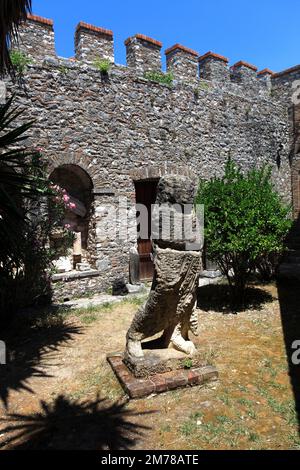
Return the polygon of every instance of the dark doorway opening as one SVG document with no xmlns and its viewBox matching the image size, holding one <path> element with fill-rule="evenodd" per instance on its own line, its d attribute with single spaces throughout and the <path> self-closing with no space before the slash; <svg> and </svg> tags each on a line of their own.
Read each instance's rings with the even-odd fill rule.
<svg viewBox="0 0 300 470">
<path fill-rule="evenodd" d="M 157 191 L 158 179 L 155 180 L 150 180 L 135 182 L 136 198 L 136 204 L 142 204 L 147 210 L 147 220 L 143 220 L 147 226 L 142 229 L 140 226 L 141 222 L 140 218 L 140 214 L 137 210 L 138 233 L 143 235 L 139 235 L 137 242 L 138 246 L 138 251 L 140 259 L 140 280 L 148 280 L 152 279 L 154 271 L 153 263 L 151 254 L 152 252 L 151 233 L 152 227 L 152 205 L 155 204 Z"/>
</svg>

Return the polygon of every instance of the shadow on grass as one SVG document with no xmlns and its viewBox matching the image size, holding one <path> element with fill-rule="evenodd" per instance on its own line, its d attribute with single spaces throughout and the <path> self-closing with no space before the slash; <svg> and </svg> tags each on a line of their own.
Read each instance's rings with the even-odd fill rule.
<svg viewBox="0 0 300 470">
<path fill-rule="evenodd" d="M 34 394 L 28 383 L 29 379 L 33 377 L 47 378 L 51 377 L 47 372 L 47 368 L 50 366 L 51 354 L 57 350 L 61 345 L 66 344 L 72 340 L 74 336 L 81 333 L 80 328 L 66 322 L 64 313 L 60 310 L 56 310 L 52 309 L 41 314 L 37 315 L 21 315 L 17 316 L 12 324 L 5 330 L 1 332 L 1 339 L 6 342 L 7 354 L 7 365 L 0 365 L 0 399 L 6 408 L 8 408 L 9 402 L 9 396 L 11 391 L 27 391 Z"/>
<path fill-rule="evenodd" d="M 299 351 L 300 339 L 300 280 L 279 280 L 277 284 L 280 307 L 282 325 L 284 337 L 287 358 L 288 362 L 290 379 L 293 390 L 297 415 L 298 419 L 299 432 L 300 434 L 300 366 L 293 362 L 294 352 L 297 360 L 300 356 L 297 352 L 297 348 Z M 297 341 L 298 343 L 297 347 L 293 344 Z"/>
<path fill-rule="evenodd" d="M 197 304 L 198 308 L 204 311 L 211 311 L 223 313 L 225 314 L 236 313 L 251 309 L 255 310 L 259 310 L 263 308 L 264 304 L 272 302 L 274 299 L 271 294 L 262 289 L 255 287 L 250 287 L 246 289 L 244 303 L 241 305 L 232 305 L 232 301 L 230 295 L 229 286 L 225 284 L 218 284 L 214 285 L 210 285 L 198 288 L 197 295 Z"/>
<path fill-rule="evenodd" d="M 3 431 L 5 443 L 0 446 L 15 450 L 124 450 L 129 449 L 144 435 L 144 431 L 151 428 L 140 425 L 131 420 L 139 414 L 126 408 L 126 403 L 116 403 L 111 405 L 104 399 L 98 399 L 93 402 L 72 402 L 66 397 L 61 395 L 51 404 L 41 401 L 41 411 L 37 413 L 28 415 L 9 415 L 0 421 L 8 424 Z M 153 413 L 149 412 L 142 415 Z"/>
</svg>

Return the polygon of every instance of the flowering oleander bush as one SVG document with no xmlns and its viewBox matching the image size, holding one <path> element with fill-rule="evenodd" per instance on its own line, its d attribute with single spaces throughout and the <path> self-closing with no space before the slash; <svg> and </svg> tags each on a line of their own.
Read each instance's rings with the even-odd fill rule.
<svg viewBox="0 0 300 470">
<path fill-rule="evenodd" d="M 50 218 L 51 230 L 49 236 L 50 240 L 55 235 L 59 237 L 59 248 L 56 253 L 53 254 L 53 257 L 61 256 L 67 253 L 68 249 L 73 245 L 74 239 L 74 235 L 71 230 L 71 226 L 64 221 L 66 211 L 70 210 L 74 210 L 76 208 L 76 204 L 72 202 L 71 198 L 65 189 L 58 185 L 59 184 L 51 183 L 49 186 L 52 193 L 51 197 L 49 198 L 50 206 L 49 216 Z"/>
<path fill-rule="evenodd" d="M 52 199 L 56 216 L 53 220 L 59 225 L 66 207 L 71 208 L 71 202 L 68 195 L 51 186 L 48 180 L 41 149 L 29 149 L 19 144 L 27 137 L 26 133 L 33 123 L 18 124 L 22 111 L 13 108 L 13 97 L 4 106 L 0 107 L 0 254 L 0 321 L 8 320 L 18 308 L 45 300 L 49 300 L 51 295 L 50 282 L 52 263 L 55 254 L 49 246 L 49 238 L 52 228 L 48 218 L 48 198 Z M 68 239 L 65 246 L 70 246 L 72 234 L 64 227 L 63 239 Z"/>
</svg>

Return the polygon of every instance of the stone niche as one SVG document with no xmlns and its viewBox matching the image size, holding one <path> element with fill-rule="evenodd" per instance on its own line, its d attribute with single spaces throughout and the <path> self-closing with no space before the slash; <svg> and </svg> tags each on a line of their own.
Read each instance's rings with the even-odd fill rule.
<svg viewBox="0 0 300 470">
<path fill-rule="evenodd" d="M 70 272 L 74 270 L 85 271 L 90 271 L 89 234 L 92 205 L 92 181 L 85 171 L 77 165 L 64 165 L 55 169 L 50 176 L 50 180 L 65 190 L 68 196 L 71 207 L 66 209 L 64 214 L 63 225 L 67 227 L 74 235 L 74 241 L 73 246 L 67 254 L 60 254 L 60 248 L 62 244 L 61 232 L 58 230 L 53 232 L 51 238 L 50 243 L 52 247 L 58 254 L 55 265 L 59 273 Z M 51 204 L 49 208 L 51 216 Z"/>
</svg>

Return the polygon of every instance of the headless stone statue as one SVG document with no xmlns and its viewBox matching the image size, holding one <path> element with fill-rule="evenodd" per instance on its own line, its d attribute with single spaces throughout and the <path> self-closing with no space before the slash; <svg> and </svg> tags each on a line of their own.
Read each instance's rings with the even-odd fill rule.
<svg viewBox="0 0 300 470">
<path fill-rule="evenodd" d="M 196 351 L 194 344 L 189 340 L 188 335 L 189 329 L 197 335 L 198 321 L 195 309 L 196 303 L 196 291 L 201 265 L 201 257 L 200 244 L 197 248 L 193 245 L 195 234 L 195 215 L 193 209 L 196 185 L 192 179 L 181 176 L 166 176 L 161 179 L 158 186 L 155 212 L 159 207 L 161 216 L 157 218 L 155 228 L 152 232 L 153 259 L 154 265 L 154 277 L 152 287 L 147 301 L 137 312 L 127 334 L 127 345 L 125 355 L 126 361 L 141 359 L 144 357 L 141 341 L 162 332 L 162 336 L 157 340 L 147 343 L 147 349 L 161 349 L 171 347 L 192 356 Z M 183 208 L 187 209 L 182 216 Z"/>
</svg>

